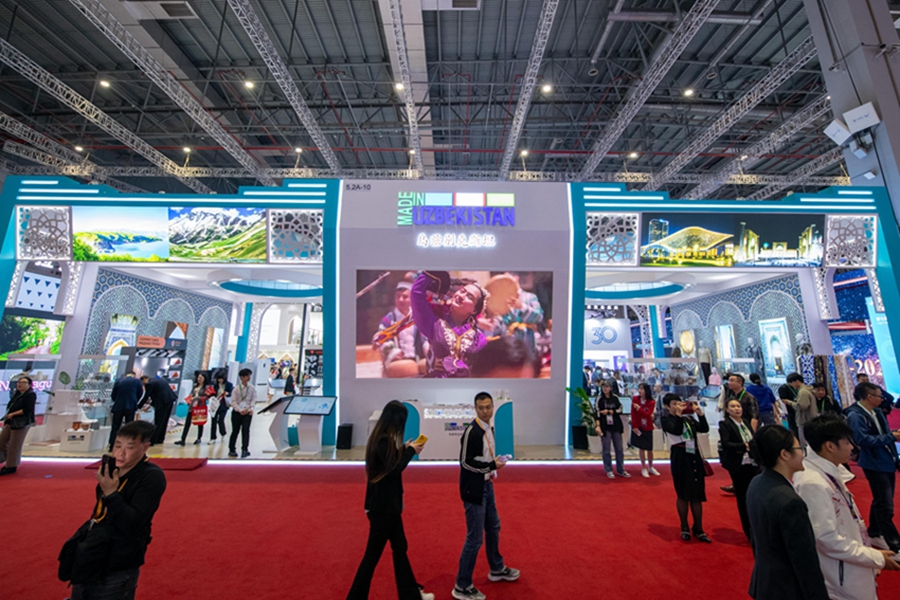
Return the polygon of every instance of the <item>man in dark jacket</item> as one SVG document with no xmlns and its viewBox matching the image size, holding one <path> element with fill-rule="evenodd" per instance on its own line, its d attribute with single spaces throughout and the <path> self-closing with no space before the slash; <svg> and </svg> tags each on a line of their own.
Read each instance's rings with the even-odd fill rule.
<svg viewBox="0 0 900 600">
<path fill-rule="evenodd" d="M 134 371 L 130 371 L 126 375 L 115 382 L 111 392 L 112 405 L 111 410 L 112 419 L 110 436 L 108 446 L 109 451 L 112 451 L 118 430 L 123 422 L 127 423 L 133 421 L 138 403 L 143 394 L 143 385 L 140 379 L 136 378 Z"/>
<path fill-rule="evenodd" d="M 161 468 L 149 462 L 146 453 L 155 428 L 147 421 L 131 421 L 119 429 L 112 452 L 116 465 L 110 474 L 103 467 L 97 472 L 96 502 L 93 513 L 94 526 L 112 527 L 111 544 L 105 569 L 99 578 L 91 582 L 74 584 L 72 588 L 72 600 L 95 598 L 133 598 L 146 551 L 151 539 L 151 523 L 166 488 L 166 478 Z"/>
<path fill-rule="evenodd" d="M 151 445 L 164 444 L 168 423 L 172 408 L 177 400 L 177 396 L 166 381 L 158 377 L 157 378 L 145 380 L 145 394 L 143 399 L 141 405 L 149 401 L 150 405 L 154 408 L 154 417 L 155 431 L 151 440 Z"/>
<path fill-rule="evenodd" d="M 757 458 L 764 468 L 763 472 L 751 481 L 747 494 L 747 508 L 751 529 L 752 544 L 755 558 L 748 595 L 757 600 L 828 600 L 829 596 L 816 552 L 816 540 L 805 503 L 797 494 L 790 483 L 794 473 L 803 470 L 804 450 L 793 433 L 777 424 L 761 427 L 751 444 L 756 447 Z"/>
<path fill-rule="evenodd" d="M 492 581 L 513 581 L 519 578 L 520 571 L 506 566 L 499 552 L 499 540 L 500 522 L 491 481 L 496 472 L 505 466 L 506 459 L 495 455 L 494 427 L 490 424 L 494 409 L 492 396 L 486 392 L 480 392 L 475 397 L 476 419 L 466 427 L 461 441 L 460 464 L 460 494 L 465 508 L 467 533 L 459 564 L 459 568 L 452 596 L 459 600 L 484 600 L 485 596 L 473 586 L 473 575 L 478 553 L 486 536 L 487 542 L 486 550 L 490 571 L 488 578 Z"/>
<path fill-rule="evenodd" d="M 896 442 L 900 440 L 900 431 L 891 431 L 884 414 L 880 407 L 883 401 L 881 388 L 874 384 L 866 382 L 857 385 L 854 394 L 859 400 L 848 408 L 846 412 L 851 427 L 854 433 L 854 442 L 859 448 L 858 465 L 862 467 L 873 496 L 869 517 L 868 536 L 873 539 L 883 538 L 885 544 L 895 552 L 900 552 L 900 535 L 893 521 L 896 472 L 900 467 L 900 461 L 896 448 Z"/>
</svg>

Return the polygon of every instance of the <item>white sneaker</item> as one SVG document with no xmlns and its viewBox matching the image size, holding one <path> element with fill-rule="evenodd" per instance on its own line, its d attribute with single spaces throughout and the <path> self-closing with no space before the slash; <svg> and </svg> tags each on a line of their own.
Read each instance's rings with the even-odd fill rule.
<svg viewBox="0 0 900 600">
<path fill-rule="evenodd" d="M 421 599 L 424 600 L 434 600 L 435 596 L 435 594 L 422 591 L 420 591 Z"/>
<path fill-rule="evenodd" d="M 653 467 L 650 467 L 649 469 L 649 473 L 655 476 L 660 476 L 660 472 Z"/>
<path fill-rule="evenodd" d="M 642 477 L 647 478 L 651 477 L 650 476 L 647 469 L 642 469 L 641 472 Z"/>
<path fill-rule="evenodd" d="M 497 572 L 489 571 L 488 579 L 493 582 L 502 581 L 516 581 L 520 576 L 520 571 L 506 566 L 503 571 Z"/>
<path fill-rule="evenodd" d="M 631 476 L 628 472 L 624 471 L 622 473 L 618 473 L 619 476 L 625 478 L 630 478 Z"/>
<path fill-rule="evenodd" d="M 455 586 L 451 593 L 452 597 L 458 600 L 486 600 L 486 596 L 473 586 L 468 587 L 465 591 Z"/>
<path fill-rule="evenodd" d="M 611 479 L 615 479 L 615 477 L 614 473 L 610 471 L 611 472 L 607 472 L 607 477 Z"/>
</svg>

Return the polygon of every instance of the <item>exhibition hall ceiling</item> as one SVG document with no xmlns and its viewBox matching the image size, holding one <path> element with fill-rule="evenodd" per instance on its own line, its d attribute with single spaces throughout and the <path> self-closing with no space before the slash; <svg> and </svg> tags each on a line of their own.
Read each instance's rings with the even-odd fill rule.
<svg viewBox="0 0 900 600">
<path fill-rule="evenodd" d="M 799 269 L 744 269 L 730 268 L 726 274 L 717 268 L 705 269 L 693 268 L 688 271 L 642 267 L 641 269 L 623 270 L 589 270 L 586 279 L 586 289 L 590 289 L 626 283 L 659 282 L 684 286 L 684 290 L 672 295 L 656 297 L 641 298 L 639 304 L 680 304 L 688 301 L 782 277 L 794 273 Z M 588 299 L 587 304 L 616 304 L 611 300 L 595 300 Z M 632 303 L 622 299 L 619 304 Z"/>
<path fill-rule="evenodd" d="M 836 148 L 821 130 L 832 117 L 802 0 L 483 0 L 475 10 L 433 10 L 438 4 L 416 0 L 190 0 L 166 3 L 107 0 L 0 0 L 0 145 L 0 168 L 24 174 L 68 170 L 89 179 L 150 191 L 184 192 L 186 183 L 198 191 L 234 192 L 239 185 L 274 184 L 288 168 L 316 168 L 315 174 L 351 177 L 407 177 L 411 167 L 426 178 L 624 179 L 631 187 L 667 190 L 672 196 L 749 197 L 763 186 L 727 184 L 695 190 L 698 180 L 711 173 L 759 174 L 786 184 L 781 193 L 819 188 L 825 180 L 798 182 L 797 170 Z M 842 175 L 840 155 L 817 171 L 816 176 Z M 747 111 L 734 103 L 748 93 L 758 95 Z M 94 23 L 121 23 L 104 35 Z M 88 121 L 83 108 L 89 100 L 98 109 Z M 779 66 L 791 75 L 778 79 Z M 60 82 L 72 89 L 60 94 Z"/>
</svg>

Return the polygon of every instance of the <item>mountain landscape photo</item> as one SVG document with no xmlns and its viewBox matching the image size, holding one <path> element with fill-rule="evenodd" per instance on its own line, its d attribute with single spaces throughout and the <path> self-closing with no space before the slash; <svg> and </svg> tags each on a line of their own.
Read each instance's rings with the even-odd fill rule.
<svg viewBox="0 0 900 600">
<path fill-rule="evenodd" d="M 166 262 L 169 257 L 168 230 L 168 218 L 167 209 L 160 207 L 138 208 L 126 208 L 114 211 L 98 207 L 75 206 L 72 213 L 73 229 L 73 259 L 78 261 L 153 262 Z"/>
<path fill-rule="evenodd" d="M 266 209 L 246 208 L 216 208 L 192 207 L 190 208 L 170 208 L 168 229 L 170 261 L 223 262 L 266 262 Z"/>
</svg>

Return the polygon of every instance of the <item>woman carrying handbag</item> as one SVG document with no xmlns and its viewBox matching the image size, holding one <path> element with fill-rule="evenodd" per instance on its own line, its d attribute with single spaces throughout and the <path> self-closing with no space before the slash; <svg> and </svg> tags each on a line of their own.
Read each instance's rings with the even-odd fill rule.
<svg viewBox="0 0 900 600">
<path fill-rule="evenodd" d="M 208 419 L 208 412 L 209 398 L 215 395 L 215 390 L 212 386 L 206 384 L 204 373 L 197 373 L 194 386 L 190 396 L 186 400 L 188 404 L 188 413 L 186 417 L 183 432 L 180 440 L 175 442 L 175 445 L 184 446 L 192 423 L 198 427 L 198 434 L 194 444 L 200 444 L 203 432 L 203 427 L 206 423 Z"/>
<path fill-rule="evenodd" d="M 21 458 L 21 453 L 28 430 L 35 422 L 35 413 L 36 395 L 32 388 L 32 378 L 23 375 L 16 382 L 16 389 L 7 406 L 7 412 L 3 419 L 4 425 L 0 433 L 0 462 L 6 462 L 0 470 L 0 475 L 15 474 Z"/>
</svg>

